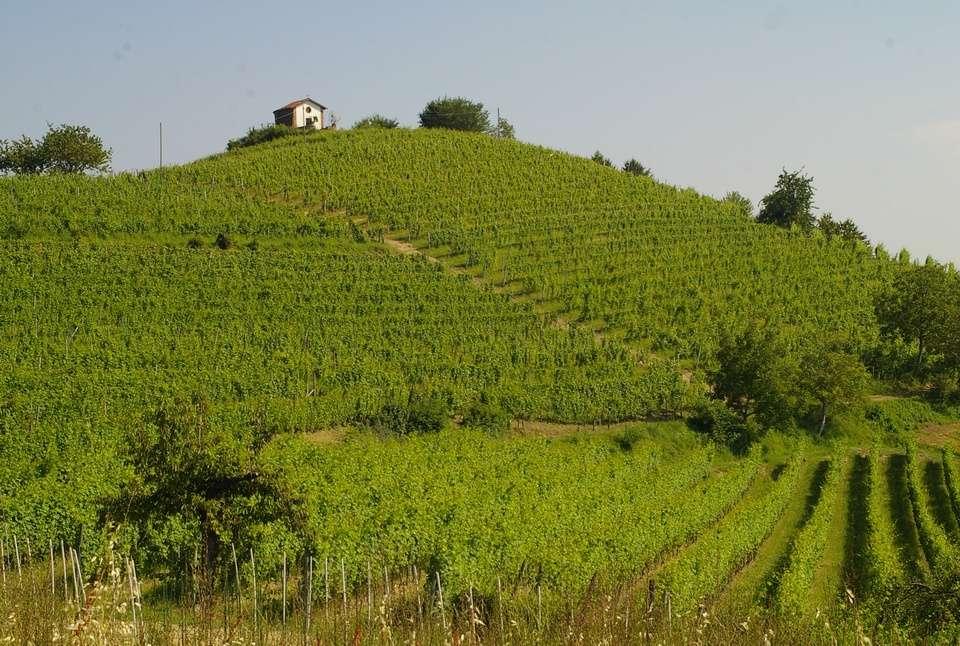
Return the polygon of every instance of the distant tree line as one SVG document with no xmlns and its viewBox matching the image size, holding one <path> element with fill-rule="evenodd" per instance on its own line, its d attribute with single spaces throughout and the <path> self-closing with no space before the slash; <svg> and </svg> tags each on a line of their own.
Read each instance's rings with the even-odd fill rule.
<svg viewBox="0 0 960 646">
<path fill-rule="evenodd" d="M 635 176 L 652 177 L 652 173 L 651 169 L 645 166 L 637 159 L 631 158 L 624 163 L 620 170 L 627 173 Z M 592 161 L 606 167 L 615 168 L 615 166 L 611 159 L 610 159 L 597 150 L 591 157 Z"/>
<path fill-rule="evenodd" d="M 112 151 L 105 147 L 100 137 L 92 133 L 89 127 L 64 124 L 57 126 L 50 124 L 46 133 L 40 140 L 34 140 L 25 135 L 16 140 L 0 140 L 0 173 L 9 173 L 23 175 L 49 173 L 68 173 L 75 174 L 93 171 L 100 172 L 109 172 Z"/>
</svg>

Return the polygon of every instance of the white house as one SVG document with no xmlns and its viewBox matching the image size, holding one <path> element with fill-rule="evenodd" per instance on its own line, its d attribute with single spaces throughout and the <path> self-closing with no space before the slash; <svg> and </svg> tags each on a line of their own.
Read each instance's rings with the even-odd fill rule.
<svg viewBox="0 0 960 646">
<path fill-rule="evenodd" d="M 319 130 L 324 128 L 324 112 L 327 108 L 308 97 L 303 99 L 293 101 L 273 112 L 276 124 L 299 128 L 311 128 Z"/>
</svg>

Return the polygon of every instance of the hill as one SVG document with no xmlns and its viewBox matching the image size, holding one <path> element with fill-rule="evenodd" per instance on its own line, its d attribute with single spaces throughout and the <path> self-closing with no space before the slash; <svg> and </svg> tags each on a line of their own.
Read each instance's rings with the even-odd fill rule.
<svg viewBox="0 0 960 646">
<path fill-rule="evenodd" d="M 389 596 L 391 575 L 411 582 L 393 610 L 416 609 L 421 589 L 447 606 L 474 631 L 473 612 L 492 628 L 494 607 L 508 607 L 521 629 L 541 632 L 544 613 L 560 638 L 571 606 L 616 589 L 619 608 L 671 622 L 673 608 L 692 622 L 702 601 L 739 614 L 770 606 L 776 617 L 814 619 L 822 606 L 837 611 L 844 586 L 853 586 L 875 612 L 918 572 L 930 586 L 957 573 L 955 457 L 923 448 L 901 451 L 897 442 L 920 425 L 949 420 L 920 402 L 896 399 L 873 403 L 850 423 L 866 428 L 870 444 L 828 446 L 774 433 L 739 458 L 670 418 L 687 417 L 706 400 L 707 376 L 722 340 L 762 321 L 795 347 L 823 337 L 844 337 L 861 355 L 876 351 L 880 339 L 873 301 L 902 267 L 868 248 L 753 223 L 723 202 L 541 147 L 455 132 L 370 129 L 305 136 L 237 150 L 178 167 L 108 178 L 61 176 L 0 178 L 0 364 L 0 499 L 5 567 L 12 567 L 10 539 L 75 546 L 92 586 L 94 557 L 113 544 L 159 583 L 175 581 L 182 602 L 190 571 L 194 593 L 212 598 L 212 584 L 231 577 L 242 606 L 247 584 L 279 605 L 278 584 L 256 588 L 255 577 L 277 582 L 289 556 L 298 563 L 299 589 L 319 592 L 330 610 L 330 562 L 344 608 L 325 628 L 335 634 L 365 608 L 374 627 L 371 566 Z M 591 425 L 548 440 L 506 431 L 508 419 Z M 313 559 L 324 561 L 325 580 L 302 584 Z M 325 432 L 346 427 L 344 442 L 322 443 Z M 513 633 L 511 640 L 529 641 L 542 632 Z M 257 558 L 241 569 L 234 552 Z"/>
</svg>

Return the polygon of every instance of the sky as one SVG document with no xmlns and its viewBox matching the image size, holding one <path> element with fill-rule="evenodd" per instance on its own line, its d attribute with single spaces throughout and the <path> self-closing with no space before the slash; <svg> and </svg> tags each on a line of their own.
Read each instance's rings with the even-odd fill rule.
<svg viewBox="0 0 960 646">
<path fill-rule="evenodd" d="M 432 98 L 445 95 L 477 99 L 512 122 L 521 140 L 588 156 L 598 149 L 618 163 L 635 156 L 662 181 L 718 196 L 735 189 L 756 202 L 772 188 L 781 169 L 803 169 L 815 179 L 817 207 L 839 218 L 853 218 L 872 239 L 895 251 L 905 246 L 914 257 L 960 262 L 960 30 L 960 2 L 641 2 L 379 2 L 307 3 L 138 1 L 64 2 L 2 0 L 0 11 L 0 139 L 42 135 L 48 122 L 88 124 L 113 150 L 114 170 L 149 168 L 158 164 L 158 125 L 163 122 L 165 163 L 185 162 L 223 150 L 227 140 L 271 119 L 274 108 L 307 95 L 330 107 L 344 127 L 375 111 L 415 126 L 420 109 Z"/>
</svg>

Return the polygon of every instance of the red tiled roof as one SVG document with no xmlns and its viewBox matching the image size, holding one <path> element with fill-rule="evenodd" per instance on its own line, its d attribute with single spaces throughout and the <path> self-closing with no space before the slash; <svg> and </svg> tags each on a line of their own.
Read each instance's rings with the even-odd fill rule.
<svg viewBox="0 0 960 646">
<path fill-rule="evenodd" d="M 291 110 L 304 103 L 311 103 L 317 106 L 322 110 L 326 110 L 327 108 L 318 102 L 308 97 L 303 99 L 299 99 L 291 102 L 274 111 L 275 113 L 282 111 Z"/>
</svg>

